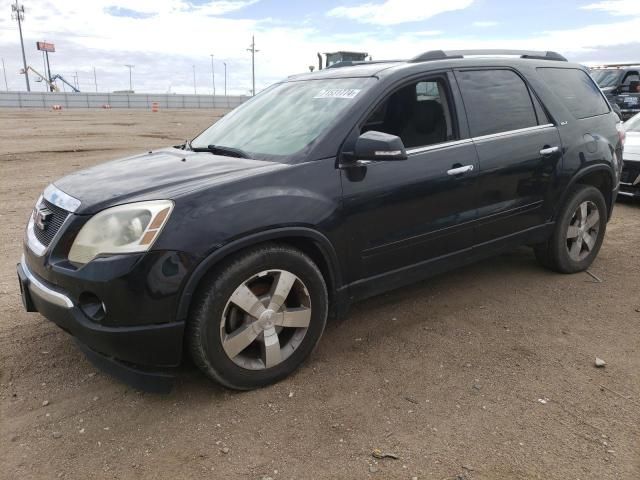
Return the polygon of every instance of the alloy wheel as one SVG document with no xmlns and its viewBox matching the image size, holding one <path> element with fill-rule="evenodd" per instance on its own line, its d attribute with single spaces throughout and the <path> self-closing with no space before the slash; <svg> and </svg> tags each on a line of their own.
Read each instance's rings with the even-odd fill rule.
<svg viewBox="0 0 640 480">
<path fill-rule="evenodd" d="M 578 262 L 584 260 L 591 252 L 596 244 L 600 228 L 600 215 L 597 207 L 595 203 L 591 201 L 584 201 L 578 206 L 573 215 L 569 224 L 566 234 L 566 244 L 569 256 L 573 260 Z"/>
<path fill-rule="evenodd" d="M 236 365 L 251 370 L 260 370 L 276 366 L 288 358 L 301 345 L 311 321 L 311 299 L 307 288 L 297 276 L 288 271 L 275 269 L 261 272 L 245 281 L 237 287 L 227 302 L 220 322 L 220 336 L 225 353 Z"/>
</svg>

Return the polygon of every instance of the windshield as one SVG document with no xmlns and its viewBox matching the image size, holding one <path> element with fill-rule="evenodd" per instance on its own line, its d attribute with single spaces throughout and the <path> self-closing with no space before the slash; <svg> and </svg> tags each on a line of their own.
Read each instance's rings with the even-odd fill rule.
<svg viewBox="0 0 640 480">
<path fill-rule="evenodd" d="M 591 75 L 594 79 L 600 88 L 614 87 L 618 85 L 620 80 L 621 74 L 624 73 L 620 70 L 616 70 L 610 69 L 608 70 L 604 69 L 602 70 L 597 70 L 591 71 Z"/>
<path fill-rule="evenodd" d="M 624 123 L 624 128 L 626 132 L 636 132 L 640 133 L 640 114 L 636 114 L 636 115 Z"/>
<path fill-rule="evenodd" d="M 310 146 L 338 117 L 347 108 L 354 103 L 355 99 L 376 81 L 372 78 L 345 78 L 287 82 L 274 85 L 227 115 L 206 130 L 190 143 L 193 149 L 206 148 L 211 145 L 236 149 L 246 153 L 253 158 L 266 158 L 272 160 L 281 160 Z"/>
</svg>

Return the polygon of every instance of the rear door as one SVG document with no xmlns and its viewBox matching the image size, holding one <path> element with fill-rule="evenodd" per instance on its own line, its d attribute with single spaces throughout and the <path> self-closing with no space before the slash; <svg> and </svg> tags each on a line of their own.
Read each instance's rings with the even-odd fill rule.
<svg viewBox="0 0 640 480">
<path fill-rule="evenodd" d="M 456 77 L 461 90 L 469 124 L 470 132 L 479 157 L 478 200 L 478 224 L 475 235 L 477 244 L 481 244 L 537 227 L 545 223 L 551 215 L 552 197 L 552 188 L 562 157 L 560 137 L 556 127 L 550 123 L 540 103 L 523 79 L 516 71 L 507 68 L 456 70 Z"/>
</svg>

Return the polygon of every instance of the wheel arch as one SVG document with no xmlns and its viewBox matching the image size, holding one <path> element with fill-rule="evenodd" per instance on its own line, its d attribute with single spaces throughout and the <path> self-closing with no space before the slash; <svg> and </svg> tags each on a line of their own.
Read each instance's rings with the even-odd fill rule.
<svg viewBox="0 0 640 480">
<path fill-rule="evenodd" d="M 178 321 L 187 321 L 193 297 L 200 283 L 207 273 L 230 255 L 264 243 L 275 242 L 289 245 L 301 251 L 311 258 L 320 270 L 326 282 L 329 295 L 330 315 L 336 316 L 346 308 L 346 299 L 344 295 L 340 295 L 343 284 L 337 254 L 330 240 L 324 235 L 316 230 L 305 227 L 285 227 L 254 233 L 228 243 L 217 249 L 205 258 L 195 267 L 182 291 L 178 305 L 177 316 Z"/>
<path fill-rule="evenodd" d="M 605 200 L 607 208 L 607 220 L 611 217 L 614 201 L 614 175 L 610 165 L 602 164 L 598 164 L 582 169 L 573 176 L 566 188 L 558 205 L 563 205 L 567 199 L 570 192 L 577 185 L 590 185 L 600 190 Z M 554 220 L 561 210 L 557 209 L 554 215 Z"/>
</svg>

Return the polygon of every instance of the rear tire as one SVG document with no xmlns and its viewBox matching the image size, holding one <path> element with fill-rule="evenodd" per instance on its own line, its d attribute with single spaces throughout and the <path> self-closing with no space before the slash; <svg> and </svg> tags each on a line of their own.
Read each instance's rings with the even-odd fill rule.
<svg viewBox="0 0 640 480">
<path fill-rule="evenodd" d="M 545 242 L 534 247 L 536 257 L 541 264 L 547 268 L 562 273 L 574 273 L 587 270 L 596 257 L 601 247 L 605 235 L 607 220 L 607 212 L 606 203 L 601 191 L 592 186 L 584 185 L 577 185 L 570 194 L 558 216 L 552 236 Z"/>
<path fill-rule="evenodd" d="M 325 328 L 328 308 L 328 296 L 325 282 L 319 269 L 305 254 L 285 245 L 267 244 L 239 254 L 205 277 L 195 299 L 187 327 L 187 341 L 192 358 L 201 371 L 211 379 L 229 388 L 240 390 L 259 388 L 279 381 L 297 369 L 315 348 Z"/>
</svg>

